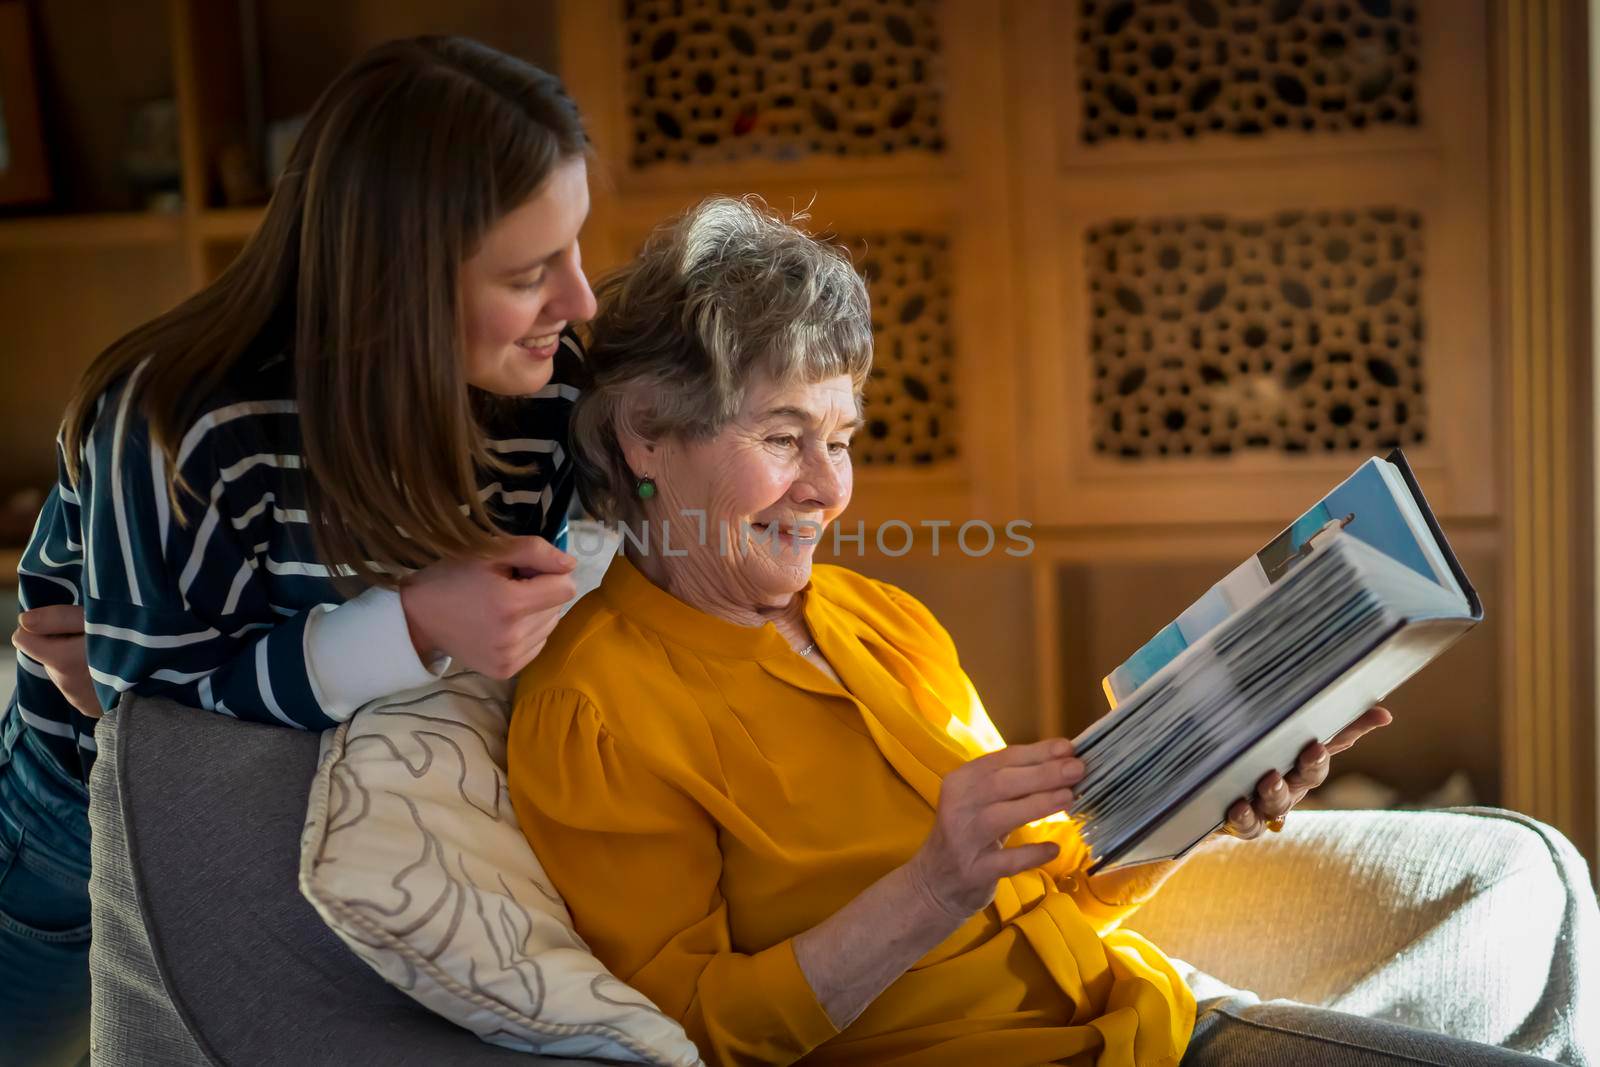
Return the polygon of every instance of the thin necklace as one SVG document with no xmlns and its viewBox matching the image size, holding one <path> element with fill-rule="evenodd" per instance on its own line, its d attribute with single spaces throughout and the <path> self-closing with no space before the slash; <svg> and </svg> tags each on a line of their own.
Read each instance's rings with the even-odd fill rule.
<svg viewBox="0 0 1600 1067">
<path fill-rule="evenodd" d="M 805 648 L 798 651 L 798 655 L 802 657 L 807 657 L 816 651 L 817 646 L 814 641 Z"/>
</svg>

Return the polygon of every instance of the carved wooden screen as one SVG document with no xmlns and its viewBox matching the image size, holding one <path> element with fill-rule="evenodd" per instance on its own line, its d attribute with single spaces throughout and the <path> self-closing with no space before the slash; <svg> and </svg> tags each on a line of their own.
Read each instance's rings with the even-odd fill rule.
<svg viewBox="0 0 1600 1067">
<path fill-rule="evenodd" d="M 1091 316 L 1088 345 L 1093 367 L 1094 451 L 1127 459 L 1188 456 L 1225 456 L 1256 450 L 1286 453 L 1370 451 L 1426 445 L 1428 416 L 1421 355 L 1423 338 L 1419 293 L 1422 272 L 1421 213 L 1385 208 L 1281 212 L 1265 219 L 1202 215 L 1112 221 L 1086 227 L 1084 237 Z"/>
<path fill-rule="evenodd" d="M 968 651 L 1001 619 L 1034 631 L 971 666 L 982 688 L 1026 678 L 1002 713 L 1008 737 L 1047 736 L 1078 720 L 1066 697 L 1110 663 L 1074 663 L 1081 633 L 1104 620 L 1068 616 L 1073 568 L 1191 561 L 1194 581 L 1221 572 L 1369 455 L 1402 444 L 1459 548 L 1491 574 L 1498 554 L 1495 371 L 1491 343 L 1485 0 L 572 0 L 563 7 L 562 70 L 590 121 L 603 167 L 584 253 L 597 269 L 626 258 L 651 226 L 710 192 L 758 192 L 780 207 L 809 204 L 814 221 L 839 236 L 871 279 L 878 359 L 855 457 L 859 491 L 850 518 L 1032 520 L 1038 549 L 1027 560 L 993 560 L 990 578 L 942 559 L 906 580 L 959 610 L 950 622 Z M 1028 597 L 995 576 L 1028 568 Z M 972 608 L 972 587 L 1014 591 Z M 1174 612 L 1200 588 L 1172 591 Z"/>
<path fill-rule="evenodd" d="M 1029 220 L 1020 230 L 1033 415 L 1035 508 L 1051 524 L 1158 523 L 1224 519 L 1282 519 L 1369 455 L 1403 445 L 1441 512 L 1486 516 L 1495 510 L 1490 348 L 1485 13 L 1478 0 L 1065 0 L 1009 8 L 1020 128 L 1012 147 Z"/>
<path fill-rule="evenodd" d="M 934 0 L 641 0 L 619 3 L 578 1 L 563 6 L 563 75 L 587 115 L 604 175 L 594 185 L 594 207 L 583 245 L 592 275 L 628 257 L 651 226 L 711 193 L 758 193 L 779 210 L 806 209 L 812 226 L 846 246 L 871 284 L 877 359 L 866 400 L 867 424 L 854 449 L 858 485 L 852 519 L 1010 517 L 1016 513 L 1021 473 L 1014 456 L 1019 363 L 996 354 L 1014 352 L 1004 157 L 1004 77 L 999 10 L 989 5 L 939 3 Z"/>
</svg>

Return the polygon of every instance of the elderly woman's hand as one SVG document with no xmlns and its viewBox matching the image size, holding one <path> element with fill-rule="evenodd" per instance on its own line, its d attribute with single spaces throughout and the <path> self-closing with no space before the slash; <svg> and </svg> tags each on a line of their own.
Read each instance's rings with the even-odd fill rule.
<svg viewBox="0 0 1600 1067">
<path fill-rule="evenodd" d="M 1016 828 L 1066 808 L 1074 798 L 1071 786 L 1082 779 L 1085 768 L 1066 739 L 1052 739 L 1031 744 L 1010 746 L 969 761 L 944 776 L 934 828 L 907 868 L 923 901 L 951 919 L 963 921 L 993 900 L 998 879 L 1049 863 L 1059 852 L 1058 845 L 1046 842 L 1006 848 L 1004 841 Z"/>
<path fill-rule="evenodd" d="M 1251 801 L 1241 798 L 1230 806 L 1222 833 L 1248 840 L 1257 838 L 1267 829 L 1270 821 L 1283 818 L 1311 790 L 1322 784 L 1327 779 L 1330 757 L 1351 747 L 1364 735 L 1391 722 L 1392 714 L 1382 706 L 1374 706 L 1325 744 L 1314 742 L 1308 745 L 1299 754 L 1295 768 L 1285 777 L 1274 770 L 1261 778 Z"/>
</svg>

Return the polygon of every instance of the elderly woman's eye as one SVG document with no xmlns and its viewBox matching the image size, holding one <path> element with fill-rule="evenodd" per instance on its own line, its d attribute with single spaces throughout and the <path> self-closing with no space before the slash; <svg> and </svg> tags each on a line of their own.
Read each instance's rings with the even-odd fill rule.
<svg viewBox="0 0 1600 1067">
<path fill-rule="evenodd" d="M 843 454 L 848 452 L 850 445 L 850 441 L 835 441 L 829 443 L 829 451 L 835 454 Z"/>
<path fill-rule="evenodd" d="M 767 438 L 768 442 L 785 447 L 795 447 L 798 443 L 798 437 L 788 434 L 778 435 Z"/>
</svg>

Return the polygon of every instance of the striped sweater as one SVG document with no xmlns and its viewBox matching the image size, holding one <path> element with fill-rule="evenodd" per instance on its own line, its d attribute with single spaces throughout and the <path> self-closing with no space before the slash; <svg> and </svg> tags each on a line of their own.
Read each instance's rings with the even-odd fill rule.
<svg viewBox="0 0 1600 1067">
<path fill-rule="evenodd" d="M 58 449 L 59 482 L 47 498 L 18 570 L 22 608 L 71 603 L 84 607 L 89 667 L 102 708 L 129 690 L 244 719 L 307 729 L 329 728 L 368 700 L 423 683 L 444 667 L 419 663 L 395 592 L 373 588 L 346 602 L 315 555 L 306 514 L 295 508 L 304 480 L 292 361 L 283 355 L 240 374 L 205 404 L 177 450 L 174 462 L 200 501 L 184 496 L 186 523 L 172 515 L 166 490 L 167 464 L 123 384 L 103 395 L 82 450 L 78 482 L 69 481 Z M 503 530 L 560 540 L 573 489 L 572 466 L 564 446 L 582 353 L 570 333 L 559 350 L 552 382 L 537 394 L 510 405 L 503 424 L 490 427 L 492 448 L 516 464 L 537 463 L 530 474 L 484 476 L 479 490 Z M 21 716 L 71 777 L 86 782 L 94 755 L 94 719 L 79 714 L 50 681 L 42 666 L 19 652 L 16 689 L 6 713 Z"/>
</svg>

